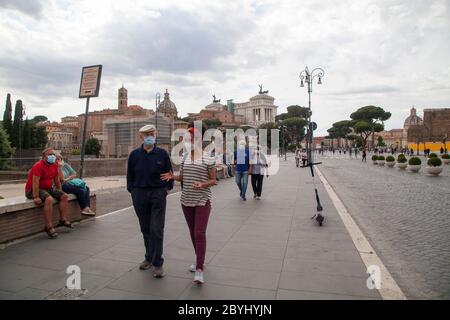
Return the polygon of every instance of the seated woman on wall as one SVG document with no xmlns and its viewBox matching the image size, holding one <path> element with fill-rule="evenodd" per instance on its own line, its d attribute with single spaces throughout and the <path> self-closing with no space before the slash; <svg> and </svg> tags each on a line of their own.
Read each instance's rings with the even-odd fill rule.
<svg viewBox="0 0 450 320">
<path fill-rule="evenodd" d="M 81 209 L 81 214 L 88 216 L 95 216 L 95 212 L 91 210 L 90 205 L 90 190 L 83 180 L 77 178 L 76 172 L 68 163 L 64 162 L 61 155 L 57 154 L 57 159 L 62 187 L 63 191 L 68 194 L 75 194 Z"/>
</svg>

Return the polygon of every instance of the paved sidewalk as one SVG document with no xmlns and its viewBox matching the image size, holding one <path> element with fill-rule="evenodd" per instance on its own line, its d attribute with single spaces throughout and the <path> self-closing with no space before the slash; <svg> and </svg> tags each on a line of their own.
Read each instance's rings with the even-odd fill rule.
<svg viewBox="0 0 450 320">
<path fill-rule="evenodd" d="M 221 180 L 213 190 L 212 212 L 207 233 L 208 245 L 205 272 L 205 283 L 201 288 L 192 283 L 193 276 L 187 269 L 194 260 L 194 253 L 179 202 L 179 194 L 169 195 L 165 234 L 165 268 L 167 275 L 164 279 L 154 279 L 149 271 L 140 271 L 137 266 L 143 259 L 143 241 L 133 209 L 126 209 L 120 212 L 77 225 L 74 230 L 66 231 L 62 230 L 58 239 L 50 241 L 43 236 L 8 248 L 0 252 L 0 299 L 44 299 L 65 286 L 68 275 L 64 273 L 67 266 L 75 264 L 80 267 L 82 288 L 89 290 L 82 299 L 380 299 L 379 291 L 367 289 L 366 282 L 367 278 L 366 269 L 347 231 L 323 187 L 319 183 L 319 190 L 327 219 L 322 229 L 310 218 L 314 214 L 316 205 L 309 170 L 296 168 L 291 159 L 286 162 L 281 159 L 279 173 L 264 180 L 263 199 L 258 201 L 252 199 L 251 183 L 247 195 L 249 201 L 241 202 L 233 179 Z"/>
<path fill-rule="evenodd" d="M 84 178 L 90 188 L 97 191 L 115 188 L 120 188 L 126 186 L 126 176 L 112 176 L 110 177 L 92 177 Z M 25 188 L 25 183 L 17 183 L 13 184 L 6 184 L 0 185 L 0 196 L 4 198 L 16 197 L 20 196 L 24 196 Z"/>
</svg>

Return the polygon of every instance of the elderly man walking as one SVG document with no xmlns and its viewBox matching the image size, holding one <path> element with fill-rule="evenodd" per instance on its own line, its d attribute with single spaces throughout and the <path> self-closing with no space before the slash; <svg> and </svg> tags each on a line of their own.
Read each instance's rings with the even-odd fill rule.
<svg viewBox="0 0 450 320">
<path fill-rule="evenodd" d="M 147 270 L 153 268 L 153 277 L 160 278 L 164 276 L 163 264 L 164 260 L 163 255 L 163 244 L 167 191 L 173 187 L 173 182 L 166 182 L 161 180 L 161 175 L 172 172 L 171 161 L 168 152 L 163 149 L 156 146 L 157 131 L 153 125 L 146 125 L 139 130 L 140 138 L 143 143 L 140 147 L 131 152 L 128 159 L 127 172 L 127 190 L 131 193 L 133 205 L 138 218 L 145 245 L 145 259 L 140 265 L 140 270 Z"/>
<path fill-rule="evenodd" d="M 60 182 L 59 175 L 58 166 L 56 163 L 56 156 L 54 150 L 49 147 L 42 152 L 42 159 L 33 165 L 32 169 L 29 171 L 25 191 L 26 197 L 33 200 L 36 205 L 40 205 L 44 203 L 45 231 L 50 238 L 56 238 L 58 235 L 53 226 L 53 198 L 59 200 L 59 206 L 60 220 L 58 226 L 63 226 L 68 228 L 72 228 L 72 224 L 66 219 L 66 215 L 68 207 L 68 195 L 62 191 L 61 180 Z"/>
</svg>

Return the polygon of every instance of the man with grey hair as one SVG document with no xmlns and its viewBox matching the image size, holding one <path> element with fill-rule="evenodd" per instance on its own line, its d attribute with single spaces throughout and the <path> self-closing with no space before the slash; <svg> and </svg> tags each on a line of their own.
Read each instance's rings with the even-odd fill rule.
<svg viewBox="0 0 450 320">
<path fill-rule="evenodd" d="M 143 142 L 141 146 L 130 153 L 127 166 L 127 189 L 131 194 L 134 208 L 138 218 L 145 245 L 145 259 L 140 265 L 140 270 L 147 270 L 153 268 L 153 276 L 161 279 L 164 275 L 163 264 L 164 260 L 163 255 L 163 244 L 167 191 L 173 187 L 173 182 L 166 182 L 161 180 L 161 175 L 172 172 L 171 160 L 167 151 L 156 146 L 157 131 L 153 125 L 146 125 L 139 130 L 140 139 Z"/>
<path fill-rule="evenodd" d="M 35 163 L 29 172 L 25 190 L 26 197 L 33 200 L 36 205 L 44 204 L 45 229 L 44 230 L 50 238 L 56 238 L 58 235 L 53 226 L 53 200 L 55 199 L 59 200 L 59 208 L 60 220 L 58 226 L 63 226 L 68 228 L 72 228 L 72 224 L 66 219 L 66 215 L 68 207 L 68 195 L 62 191 L 61 180 L 60 182 L 59 175 L 58 166 L 56 163 L 56 154 L 52 148 L 47 148 L 42 153 L 42 160 Z"/>
</svg>

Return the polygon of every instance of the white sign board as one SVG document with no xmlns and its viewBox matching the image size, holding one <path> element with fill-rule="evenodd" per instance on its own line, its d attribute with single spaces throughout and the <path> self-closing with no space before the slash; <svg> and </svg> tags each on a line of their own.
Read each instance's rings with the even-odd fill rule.
<svg viewBox="0 0 450 320">
<path fill-rule="evenodd" d="M 91 66 L 83 67 L 82 71 L 80 87 L 79 98 L 98 97 L 99 93 L 100 84 L 102 69 L 102 65 Z"/>
</svg>

